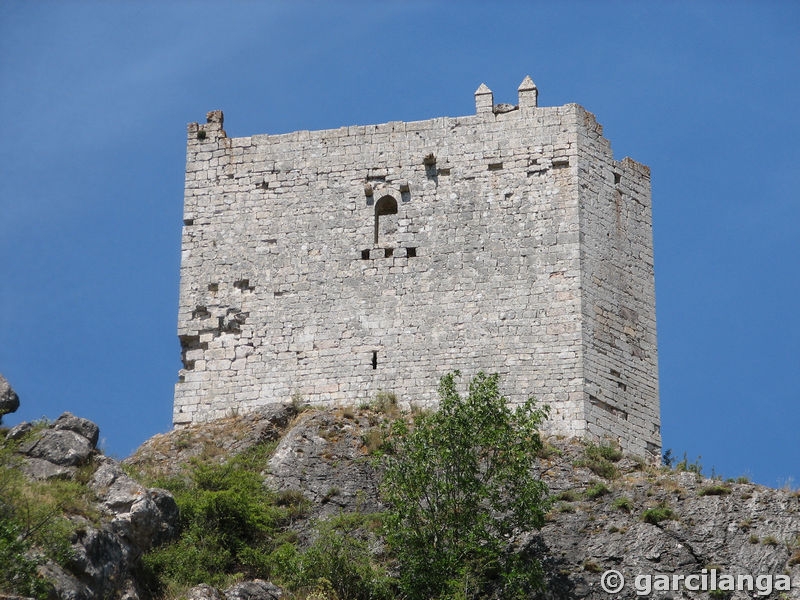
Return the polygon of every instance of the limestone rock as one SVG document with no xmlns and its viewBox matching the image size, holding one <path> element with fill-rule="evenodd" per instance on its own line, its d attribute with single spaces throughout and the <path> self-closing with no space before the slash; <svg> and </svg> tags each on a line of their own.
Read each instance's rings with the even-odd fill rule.
<svg viewBox="0 0 800 600">
<path fill-rule="evenodd" d="M 2 374 L 0 374 L 0 419 L 4 414 L 13 413 L 18 409 L 20 404 L 18 395 L 16 393 Z"/>
<path fill-rule="evenodd" d="M 41 480 L 45 480 L 57 478 L 70 478 L 76 471 L 76 467 L 58 465 L 40 458 L 28 457 L 21 462 L 20 470 L 32 479 Z"/>
<path fill-rule="evenodd" d="M 99 466 L 89 483 L 90 488 L 97 494 L 101 509 L 112 517 L 111 526 L 113 530 L 143 550 L 174 537 L 178 520 L 178 508 L 171 494 L 163 490 L 146 488 L 128 476 L 116 461 L 107 457 L 101 457 Z"/>
<path fill-rule="evenodd" d="M 22 422 L 15 426 L 10 429 L 6 435 L 6 439 L 12 441 L 20 439 L 33 429 L 33 424 L 29 422 Z"/>
<path fill-rule="evenodd" d="M 141 550 L 132 546 L 108 528 L 96 528 L 91 525 L 78 531 L 72 546 L 73 558 L 68 565 L 70 571 L 78 576 L 81 581 L 93 592 L 92 599 L 111 597 L 114 592 L 120 588 L 128 577 L 133 563 L 141 555 Z"/>
<path fill-rule="evenodd" d="M 21 445 L 19 451 L 29 457 L 42 459 L 59 466 L 74 466 L 84 463 L 88 458 L 94 448 L 88 439 L 74 431 L 64 430 L 46 429 L 33 439 Z"/>
<path fill-rule="evenodd" d="M 281 598 L 283 594 L 281 589 L 270 582 L 262 580 L 249 581 L 241 582 L 232 586 L 224 591 L 226 600 L 277 600 Z"/>
<path fill-rule="evenodd" d="M 244 415 L 236 415 L 156 435 L 143 443 L 132 456 L 125 459 L 123 463 L 135 466 L 145 466 L 151 474 L 168 476 L 178 473 L 192 458 L 211 455 L 216 456 L 221 461 L 241 453 L 258 444 L 278 439 L 297 412 L 291 405 L 273 404 Z"/>
<path fill-rule="evenodd" d="M 176 532 L 179 518 L 177 506 L 172 495 L 163 490 L 146 488 L 125 474 L 117 461 L 94 453 L 100 430 L 94 422 L 65 413 L 54 423 L 26 439 L 17 449 L 20 470 L 33 479 L 73 478 L 80 464 L 96 467 L 88 485 L 96 496 L 97 507 L 103 516 L 92 524 L 83 517 L 73 515 L 68 517 L 77 526 L 72 541 L 72 556 L 64 568 L 51 562 L 40 567 L 40 574 L 53 585 L 53 597 L 62 600 L 97 600 L 108 598 L 123 600 L 138 600 L 142 597 L 135 575 L 140 556 L 155 545 L 170 540 Z M 11 430 L 7 437 L 13 440 L 20 440 L 33 429 L 32 424 L 23 423 Z"/>
<path fill-rule="evenodd" d="M 186 600 L 226 600 L 215 588 L 205 584 L 201 584 L 190 589 L 187 593 Z"/>
<path fill-rule="evenodd" d="M 20 451 L 28 456 L 45 460 L 58 465 L 72 466 L 77 465 L 85 461 L 93 450 L 88 439 L 72 431 L 47 429 L 43 431 L 39 436 L 21 446 Z"/>
<path fill-rule="evenodd" d="M 88 440 L 92 448 L 96 447 L 99 436 L 99 427 L 94 423 L 88 419 L 77 417 L 66 411 L 53 423 L 52 428 L 56 430 L 66 430 L 75 432 Z"/>
<path fill-rule="evenodd" d="M 49 561 L 44 565 L 39 568 L 39 574 L 53 586 L 53 595 L 59 600 L 94 600 L 94 595 L 87 585 L 81 582 L 73 575 L 69 573 L 53 562 Z"/>
<path fill-rule="evenodd" d="M 294 426 L 281 440 L 269 461 L 266 482 L 279 491 L 300 490 L 313 504 L 314 516 L 325 516 L 343 511 L 356 511 L 371 512 L 380 510 L 379 492 L 377 488 L 379 477 L 369 460 L 364 460 L 367 453 L 362 436 L 373 427 L 368 416 L 354 413 L 352 418 L 343 418 L 330 411 L 310 411 L 300 417 Z"/>
</svg>

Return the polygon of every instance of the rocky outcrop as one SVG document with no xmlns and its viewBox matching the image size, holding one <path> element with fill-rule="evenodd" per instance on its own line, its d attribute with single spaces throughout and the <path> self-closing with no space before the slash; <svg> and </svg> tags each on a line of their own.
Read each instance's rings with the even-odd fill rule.
<svg viewBox="0 0 800 600">
<path fill-rule="evenodd" d="M 15 412 L 20 407 L 19 399 L 17 394 L 11 387 L 9 383 L 1 373 L 0 375 L 0 421 L 2 420 L 2 416 L 6 414 Z"/>
<path fill-rule="evenodd" d="M 715 569 L 722 574 L 790 574 L 794 579 L 794 592 L 780 598 L 796 598 L 800 583 L 800 493 L 772 489 L 742 481 L 723 482 L 693 473 L 653 467 L 633 457 L 616 457 L 601 470 L 589 458 L 585 444 L 575 440 L 552 439 L 538 461 L 537 475 L 547 483 L 555 500 L 542 531 L 518 531 L 509 542 L 517 552 L 531 552 L 542 558 L 548 584 L 547 599 L 608 599 L 600 584 L 603 571 L 617 570 L 629 581 L 628 597 L 638 591 L 631 586 L 637 575 L 692 574 Z M 219 462 L 266 442 L 275 449 L 262 461 L 265 484 L 280 492 L 300 492 L 309 502 L 309 514 L 292 522 L 301 548 L 313 540 L 315 521 L 341 513 L 383 511 L 379 492 L 380 464 L 374 453 L 380 446 L 380 430 L 390 417 L 370 409 L 309 410 L 298 414 L 292 407 L 273 407 L 259 413 L 231 417 L 153 437 L 126 461 L 134 469 L 165 475 L 179 473 L 192 458 Z M 174 538 L 179 512 L 169 492 L 145 487 L 126 474 L 119 462 L 96 453 L 97 429 L 94 423 L 66 414 L 48 427 L 18 425 L 7 434 L 18 446 L 25 470 L 42 469 L 41 478 L 52 476 L 73 477 L 79 465 L 84 476 L 91 469 L 87 484 L 96 496 L 96 507 L 102 516 L 96 523 L 77 517 L 73 559 L 64 567 L 49 563 L 41 571 L 54 586 L 56 598 L 86 600 L 105 598 L 148 599 L 134 576 L 136 563 L 145 550 Z M 279 587 L 265 580 L 241 581 L 223 590 L 204 585 L 193 588 L 185 596 L 190 600 L 272 600 L 286 596 Z M 654 598 L 707 598 L 707 593 L 697 595 L 652 593 Z M 370 548 L 379 553 L 383 545 L 369 533 Z M 736 594 L 727 597 L 744 598 L 754 594 Z"/>
<path fill-rule="evenodd" d="M 65 413 L 54 422 L 46 425 L 23 423 L 10 430 L 5 438 L 12 443 L 20 470 L 32 479 L 75 478 L 80 467 L 84 478 L 88 476 L 88 488 L 94 493 L 99 519 L 90 520 L 83 516 L 66 514 L 76 528 L 72 540 L 72 556 L 64 566 L 49 562 L 40 567 L 40 573 L 52 586 L 54 598 L 66 600 L 96 600 L 108 598 L 124 598 L 134 600 L 143 597 L 134 575 L 141 555 L 154 546 L 169 540 L 175 535 L 178 523 L 178 509 L 173 497 L 166 491 L 142 486 L 126 474 L 117 461 L 99 454 L 96 448 L 100 430 L 94 422 Z"/>
<path fill-rule="evenodd" d="M 99 507 L 111 518 L 110 527 L 116 534 L 139 548 L 145 549 L 162 543 L 174 537 L 179 515 L 177 506 L 171 494 L 167 491 L 155 488 L 146 488 L 125 474 L 118 462 L 107 457 L 100 457 L 98 461 L 99 465 L 88 485 L 96 493 Z"/>
<path fill-rule="evenodd" d="M 281 440 L 270 459 L 264 472 L 266 482 L 277 491 L 298 490 L 311 501 L 312 518 L 324 517 L 344 511 L 376 512 L 382 509 L 379 499 L 378 483 L 379 477 L 365 443 L 371 433 L 375 434 L 379 432 L 376 415 L 370 412 L 345 409 L 340 411 L 311 411 L 303 413 Z"/>
<path fill-rule="evenodd" d="M 800 586 L 800 494 L 747 483 L 724 482 L 703 477 L 695 473 L 645 467 L 636 461 L 625 459 L 618 462 L 619 476 L 611 479 L 600 477 L 587 468 L 575 465 L 583 460 L 584 447 L 579 442 L 554 442 L 560 453 L 542 461 L 541 475 L 557 499 L 546 526 L 539 532 L 524 533 L 517 541 L 521 547 L 534 550 L 544 556 L 552 598 L 608 599 L 608 595 L 600 586 L 602 573 L 611 569 L 620 571 L 628 582 L 627 595 L 635 595 L 633 583 L 637 575 L 676 574 L 701 574 L 704 569 L 731 574 L 790 574 Z M 736 598 L 753 597 L 751 593 L 732 595 Z"/>
<path fill-rule="evenodd" d="M 279 600 L 283 594 L 280 588 L 269 582 L 261 580 L 254 580 L 252 581 L 242 582 L 228 588 L 224 592 L 225 600 Z"/>
<path fill-rule="evenodd" d="M 94 423 L 87 419 L 77 417 L 68 412 L 64 412 L 52 425 L 52 429 L 56 431 L 72 431 L 88 441 L 92 448 L 96 447 L 99 437 L 99 427 Z"/>
<path fill-rule="evenodd" d="M 236 415 L 205 423 L 195 424 L 162 434 L 158 434 L 143 443 L 132 456 L 122 462 L 133 467 L 145 469 L 151 476 L 169 476 L 180 472 L 187 463 L 194 458 L 222 461 L 247 450 L 261 443 L 279 439 L 292 419 L 297 415 L 297 409 L 291 405 L 273 404 L 242 416 Z"/>
<path fill-rule="evenodd" d="M 20 441 L 17 451 L 24 458 L 20 469 L 32 478 L 42 480 L 58 477 L 69 477 L 75 474 L 77 467 L 87 463 L 95 452 L 99 434 L 97 425 L 86 419 L 79 418 L 67 412 L 50 425 L 38 430 L 30 423 L 22 423 L 10 430 L 6 436 L 8 440 Z"/>
<path fill-rule="evenodd" d="M 214 588 L 205 584 L 196 586 L 187 592 L 187 600 L 278 600 L 284 597 L 282 589 L 269 582 L 261 580 L 253 580 L 238 583 L 228 588 L 221 592 Z"/>
<path fill-rule="evenodd" d="M 556 500 L 541 531 L 519 532 L 511 542 L 518 551 L 534 553 L 542 558 L 548 584 L 547 598 L 605 600 L 610 596 L 600 587 L 601 573 L 611 569 L 621 572 L 631 586 L 636 575 L 691 574 L 714 568 L 721 574 L 790 574 L 800 590 L 800 494 L 744 482 L 722 482 L 689 472 L 654 467 L 633 457 L 623 457 L 595 473 L 582 441 L 551 439 L 538 464 L 538 474 L 548 485 Z M 268 485 L 279 491 L 300 491 L 311 503 L 309 516 L 295 524 L 300 543 L 306 543 L 313 534 L 313 520 L 345 512 L 375 512 L 383 510 L 378 489 L 380 469 L 371 452 L 385 416 L 368 410 L 341 409 L 337 410 L 310 410 L 297 416 L 282 434 L 262 473 Z M 202 427 L 212 426 L 216 432 L 237 430 L 241 439 L 252 441 L 258 438 L 241 430 L 245 422 L 241 416 L 198 427 L 191 440 L 203 439 Z M 230 600 L 230 589 L 223 593 L 203 586 L 194 589 L 196 600 Z M 175 437 L 185 435 L 183 430 L 160 436 L 159 443 L 176 447 Z M 739 594 L 730 597 L 745 598 L 754 594 Z M 651 597 L 664 598 L 668 595 L 654 593 Z M 690 597 L 671 593 L 671 598 Z"/>
</svg>

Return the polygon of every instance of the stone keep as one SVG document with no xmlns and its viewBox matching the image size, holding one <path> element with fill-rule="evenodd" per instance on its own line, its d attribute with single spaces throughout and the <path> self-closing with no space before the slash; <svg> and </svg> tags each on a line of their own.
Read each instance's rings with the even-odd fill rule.
<svg viewBox="0 0 800 600">
<path fill-rule="evenodd" d="M 235 138 L 226 137 L 221 110 L 209 112 L 206 124 L 190 123 L 188 135 L 178 329 L 183 362 L 175 392 L 173 420 L 176 428 L 300 396 L 318 405 L 360 404 L 382 390 L 395 393 L 402 404 L 435 405 L 438 377 L 458 368 L 466 379 L 479 370 L 500 373 L 503 390 L 512 404 L 533 396 L 552 407 L 547 429 L 555 434 L 617 440 L 626 450 L 656 459 L 661 448 L 649 168 L 628 158 L 617 161 L 594 116 L 579 105 L 538 107 L 536 86 L 528 76 L 519 87 L 519 105 L 494 104 L 492 93 L 484 84 L 475 92 L 476 115 Z"/>
</svg>

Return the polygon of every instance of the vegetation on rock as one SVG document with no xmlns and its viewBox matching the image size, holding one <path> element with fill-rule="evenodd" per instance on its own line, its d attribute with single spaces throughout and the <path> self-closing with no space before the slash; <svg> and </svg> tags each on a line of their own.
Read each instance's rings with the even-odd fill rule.
<svg viewBox="0 0 800 600">
<path fill-rule="evenodd" d="M 51 587 L 38 573 L 38 568 L 49 561 L 65 566 L 73 557 L 70 540 L 76 526 L 67 518 L 71 514 L 93 519 L 96 515 L 90 504 L 92 495 L 86 485 L 93 467 L 91 463 L 78 470 L 74 480 L 53 479 L 46 481 L 30 481 L 20 470 L 21 459 L 15 450 L 45 427 L 46 422 L 39 422 L 26 435 L 17 440 L 9 440 L 0 435 L 0 520 L 0 591 L 20 594 L 37 598 L 46 598 Z"/>
</svg>

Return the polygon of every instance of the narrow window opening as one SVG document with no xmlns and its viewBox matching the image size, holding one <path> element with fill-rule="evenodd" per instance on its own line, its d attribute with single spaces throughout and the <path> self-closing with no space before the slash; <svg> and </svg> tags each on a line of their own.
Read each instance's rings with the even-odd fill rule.
<svg viewBox="0 0 800 600">
<path fill-rule="evenodd" d="M 370 252 L 369 249 L 366 249 L 361 251 L 361 259 L 364 260 L 368 260 L 370 256 Z"/>
<path fill-rule="evenodd" d="M 190 226 L 194 224 L 194 219 L 184 219 L 183 222 L 185 226 Z"/>
<path fill-rule="evenodd" d="M 616 185 L 620 184 L 621 180 L 621 175 L 618 173 L 614 173 L 614 181 L 615 185 Z"/>
<path fill-rule="evenodd" d="M 416 257 L 416 247 L 410 247 L 408 248 L 407 249 L 407 257 L 411 258 L 412 257 Z"/>
<path fill-rule="evenodd" d="M 503 163 L 501 162 L 496 162 L 494 163 L 489 163 L 488 168 L 488 170 L 492 171 L 501 170 L 503 169 Z"/>
<path fill-rule="evenodd" d="M 393 255 L 393 248 L 386 248 L 384 251 L 384 257 L 387 258 L 392 257 Z"/>
<path fill-rule="evenodd" d="M 394 233 L 396 229 L 396 219 L 391 218 L 390 215 L 397 215 L 397 201 L 391 196 L 386 195 L 379 199 L 375 205 L 374 236 L 374 243 L 378 245 L 380 236 Z"/>
<path fill-rule="evenodd" d="M 375 370 L 377 369 L 377 351 L 373 351 L 372 353 L 372 357 L 371 361 L 372 369 Z"/>
<path fill-rule="evenodd" d="M 565 159 L 554 159 L 552 163 L 553 168 L 555 169 L 559 169 L 568 168 L 569 166 L 569 159 L 567 158 Z"/>
</svg>

